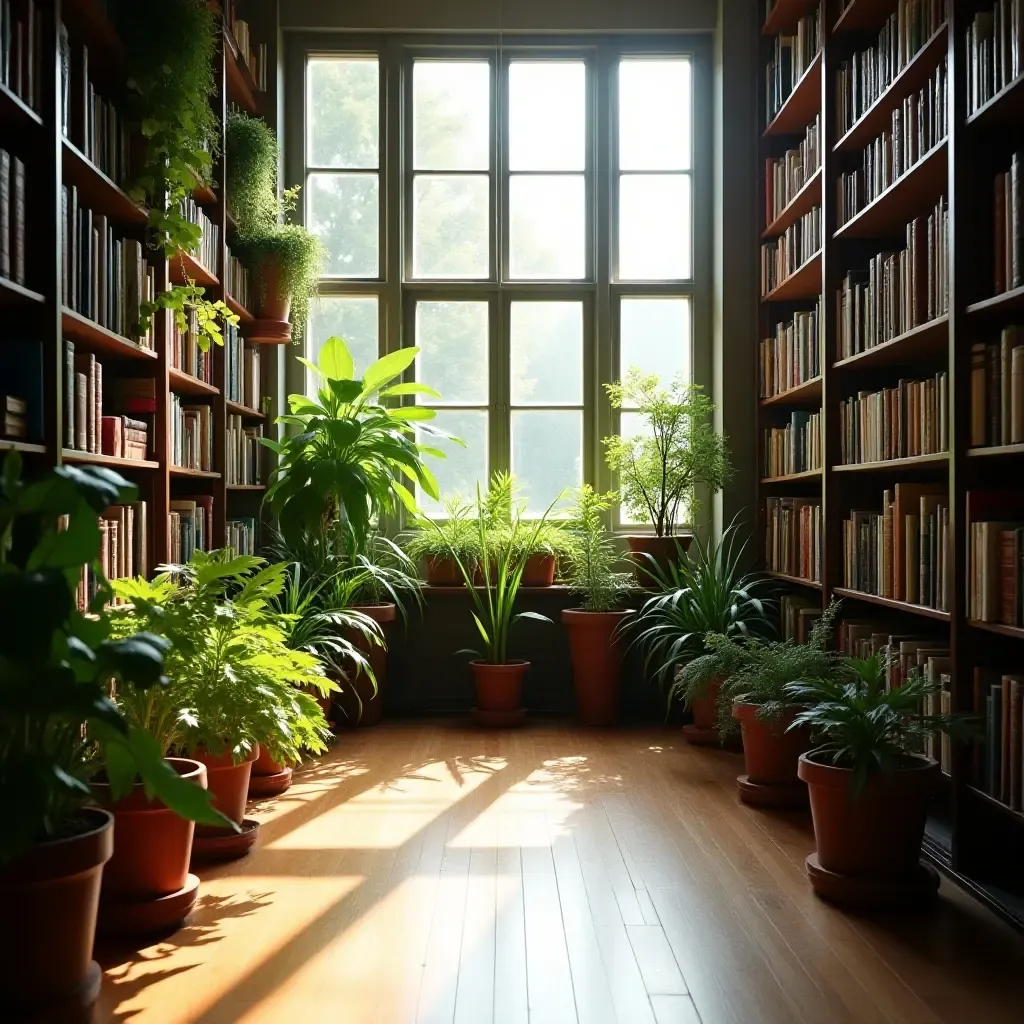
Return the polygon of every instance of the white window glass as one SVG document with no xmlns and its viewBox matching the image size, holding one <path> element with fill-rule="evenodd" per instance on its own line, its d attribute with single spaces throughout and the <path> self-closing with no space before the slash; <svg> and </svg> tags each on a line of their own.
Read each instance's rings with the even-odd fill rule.
<svg viewBox="0 0 1024 1024">
<path fill-rule="evenodd" d="M 413 208 L 413 274 L 421 278 L 459 278 L 482 279 L 489 276 L 490 217 L 489 180 L 483 176 L 460 176 L 418 175 L 414 181 Z"/>
<path fill-rule="evenodd" d="M 309 60 L 307 68 L 307 161 L 311 167 L 376 170 L 379 166 L 379 66 L 376 58 L 318 58 Z"/>
<path fill-rule="evenodd" d="M 585 252 L 586 229 L 585 200 L 585 181 L 582 175 L 519 175 L 511 177 L 509 184 L 510 230 L 509 252 L 510 276 L 515 279 L 579 279 L 584 277 L 586 269 Z"/>
<path fill-rule="evenodd" d="M 441 302 L 425 301 L 416 304 L 416 343 L 420 350 L 417 360 L 416 375 L 418 379 L 441 393 L 442 399 L 426 398 L 421 402 L 426 405 L 454 404 L 487 406 L 488 400 L 488 349 L 489 343 L 488 306 L 486 302 L 462 301 Z"/>
<path fill-rule="evenodd" d="M 458 495 L 469 501 L 475 501 L 477 484 L 486 489 L 488 474 L 487 442 L 488 432 L 488 414 L 486 410 L 440 409 L 430 424 L 463 441 L 465 446 L 432 435 L 422 428 L 417 430 L 418 441 L 442 451 L 447 455 L 444 459 L 428 457 L 428 465 L 435 476 L 442 496 Z M 443 504 L 434 501 L 417 488 L 417 500 L 427 513 L 433 515 L 443 511 Z"/>
<path fill-rule="evenodd" d="M 490 161 L 490 65 L 483 61 L 446 61 L 418 60 L 413 67 L 413 166 L 415 170 L 439 171 L 444 170 L 488 170 Z"/>
<path fill-rule="evenodd" d="M 378 179 L 376 174 L 313 173 L 308 176 L 307 197 L 308 228 L 324 243 L 329 255 L 327 276 L 354 278 L 376 278 L 379 273 Z"/>
<path fill-rule="evenodd" d="M 583 405 L 583 311 L 581 302 L 517 301 L 510 304 L 510 336 L 511 400 L 513 406 L 540 405 Z"/>
<path fill-rule="evenodd" d="M 689 59 L 626 59 L 619 63 L 619 108 L 618 113 L 620 169 L 626 171 L 690 170 L 692 129 L 691 66 Z"/>
<path fill-rule="evenodd" d="M 690 380 L 692 315 L 690 299 L 686 298 L 663 298 L 659 297 L 631 298 L 624 297 L 620 304 L 620 375 L 625 376 L 631 366 L 635 366 L 644 372 L 658 374 L 663 385 L 667 385 L 674 377 L 681 374 L 686 381 Z"/>
<path fill-rule="evenodd" d="M 356 377 L 360 377 L 368 366 L 378 358 L 378 335 L 379 329 L 378 300 L 376 296 L 321 297 L 313 303 L 306 333 L 307 340 L 308 358 L 317 363 L 322 345 L 331 337 L 339 337 L 343 339 L 353 356 Z M 311 374 L 310 386 L 315 391 L 317 385 L 317 378 Z"/>
<path fill-rule="evenodd" d="M 509 167 L 511 171 L 582 171 L 586 166 L 586 65 L 581 61 L 512 61 L 509 68 Z"/>
<path fill-rule="evenodd" d="M 518 410 L 511 413 L 511 467 L 520 487 L 520 495 L 526 506 L 526 516 L 538 516 L 569 489 L 578 487 L 582 482 L 582 412 L 578 410 Z"/>
<path fill-rule="evenodd" d="M 686 279 L 691 276 L 692 227 L 690 183 L 689 175 L 651 175 L 631 174 L 620 177 L 619 246 L 619 277 L 624 280 L 661 280 Z"/>
</svg>

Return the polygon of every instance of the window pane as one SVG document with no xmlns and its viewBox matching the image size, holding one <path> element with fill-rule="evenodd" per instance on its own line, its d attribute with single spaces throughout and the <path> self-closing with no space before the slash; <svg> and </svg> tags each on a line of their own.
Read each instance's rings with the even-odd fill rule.
<svg viewBox="0 0 1024 1024">
<path fill-rule="evenodd" d="M 509 166 L 511 170 L 546 170 L 583 171 L 585 166 L 586 124 L 586 65 L 581 61 L 566 62 L 511 62 L 509 70 L 509 114 L 510 148 Z"/>
<path fill-rule="evenodd" d="M 510 277 L 520 279 L 580 279 L 586 275 L 585 179 L 583 175 L 561 176 L 517 176 L 509 178 L 510 225 L 509 262 Z"/>
<path fill-rule="evenodd" d="M 359 296 L 355 297 L 323 297 L 313 303 L 307 333 L 307 357 L 316 362 L 322 345 L 329 338 L 337 336 L 343 339 L 353 356 L 356 376 L 360 377 L 367 367 L 378 358 L 378 300 L 376 296 Z M 316 389 L 316 380 L 310 380 L 312 390 Z"/>
<path fill-rule="evenodd" d="M 583 405 L 583 309 L 581 302 L 520 301 L 511 303 L 510 343 L 511 349 L 511 400 L 513 405 Z"/>
<path fill-rule="evenodd" d="M 538 516 L 566 490 L 579 486 L 582 481 L 582 413 L 578 411 L 516 411 L 511 414 L 512 471 L 520 485 L 527 515 Z"/>
<path fill-rule="evenodd" d="M 691 65 L 688 59 L 669 60 L 623 60 L 619 66 L 619 161 L 621 170 L 685 170 L 690 168 L 692 123 L 691 106 Z"/>
<path fill-rule="evenodd" d="M 691 311 L 689 298 L 623 298 L 620 305 L 620 375 L 625 376 L 631 366 L 636 366 L 644 372 L 658 374 L 664 385 L 679 373 L 688 381 L 690 377 L 691 353 Z"/>
<path fill-rule="evenodd" d="M 321 239 L 329 253 L 327 276 L 377 278 L 379 271 L 378 181 L 377 174 L 322 174 L 309 174 L 307 203 L 310 230 Z"/>
<path fill-rule="evenodd" d="M 414 181 L 413 214 L 413 272 L 416 277 L 486 279 L 490 272 L 489 247 L 489 179 L 485 176 L 438 176 L 418 175 Z"/>
<path fill-rule="evenodd" d="M 474 404 L 486 405 L 488 401 L 488 374 L 489 320 L 487 303 L 466 301 L 444 302 L 418 302 L 416 309 L 416 343 L 421 350 L 417 358 L 416 379 L 440 391 L 444 403 Z M 438 400 L 424 397 L 423 404 L 434 405 Z"/>
<path fill-rule="evenodd" d="M 431 424 L 462 440 L 465 446 L 433 436 L 421 427 L 416 431 L 419 442 L 446 452 L 446 459 L 428 458 L 428 465 L 435 476 L 442 496 L 459 495 L 468 500 L 475 501 L 477 484 L 486 489 L 488 474 L 487 445 L 488 429 L 488 415 L 486 411 L 464 410 L 441 410 Z M 444 509 L 442 504 L 434 501 L 417 488 L 417 499 L 428 514 L 436 514 Z"/>
<path fill-rule="evenodd" d="M 490 64 L 482 61 L 416 61 L 413 70 L 413 102 L 414 108 L 413 169 L 432 170 L 488 170 L 490 165 Z"/>
<path fill-rule="evenodd" d="M 323 167 L 376 169 L 379 165 L 379 76 L 378 61 L 374 58 L 310 59 L 307 70 L 308 163 L 312 166 Z"/>
<path fill-rule="evenodd" d="M 627 175 L 620 178 L 619 242 L 619 279 L 645 280 L 686 279 L 691 276 L 691 203 L 689 175 Z"/>
</svg>

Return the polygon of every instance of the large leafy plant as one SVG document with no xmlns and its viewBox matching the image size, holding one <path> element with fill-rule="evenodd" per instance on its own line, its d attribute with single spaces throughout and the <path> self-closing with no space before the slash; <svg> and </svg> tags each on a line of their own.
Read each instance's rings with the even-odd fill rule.
<svg viewBox="0 0 1024 1024">
<path fill-rule="evenodd" d="M 171 644 L 166 671 L 173 681 L 161 706 L 141 699 L 121 699 L 126 716 L 157 731 L 165 751 L 187 755 L 202 747 L 216 755 L 227 753 L 240 759 L 260 744 L 276 762 L 299 762 L 304 751 L 323 752 L 329 728 L 317 701 L 307 688 L 325 696 L 336 689 L 315 654 L 289 646 L 290 623 L 279 615 L 274 603 L 284 590 L 288 565 L 222 551 L 207 553 L 197 551 L 187 565 L 168 566 L 150 582 L 142 578 L 115 581 L 115 594 L 130 604 L 114 612 L 115 620 L 125 632 L 143 626 L 167 638 Z"/>
<path fill-rule="evenodd" d="M 791 682 L 786 688 L 787 700 L 808 706 L 796 716 L 792 728 L 809 725 L 817 745 L 808 756 L 819 762 L 851 770 L 851 797 L 859 797 L 872 774 L 895 772 L 912 764 L 910 757 L 932 733 L 943 731 L 955 739 L 970 736 L 975 726 L 969 717 L 958 714 L 930 714 L 925 711 L 929 700 L 942 686 L 919 675 L 887 690 L 887 656 L 876 654 L 867 659 L 847 658 L 841 662 L 842 672 Z"/>
<path fill-rule="evenodd" d="M 624 380 L 605 385 L 613 408 L 630 410 L 644 416 L 646 431 L 636 436 L 613 436 L 604 439 L 608 467 L 618 475 L 624 503 L 633 519 L 650 522 L 658 536 L 673 536 L 682 518 L 692 519 L 698 508 L 697 485 L 703 485 L 712 493 L 719 491 L 731 475 L 731 469 L 726 438 L 714 430 L 711 419 L 715 406 L 699 386 L 686 383 L 681 377 L 675 378 L 667 388 L 661 386 L 657 374 L 644 374 L 632 367 Z"/>
<path fill-rule="evenodd" d="M 0 487 L 0 718 L 0 804 L 3 808 L 3 827 L 0 831 L 0 862 L 29 850 L 35 843 L 72 834 L 79 809 L 93 799 L 89 778 L 104 771 L 116 800 L 141 779 L 146 791 L 186 817 L 221 826 L 227 821 L 211 808 L 206 792 L 184 781 L 164 761 L 160 744 L 144 727 L 125 716 L 109 695 L 112 687 L 141 701 L 161 699 L 169 684 L 163 670 L 169 644 L 154 634 L 129 631 L 113 638 L 105 605 L 112 594 L 101 572 L 99 516 L 110 505 L 133 501 L 137 490 L 114 472 L 100 467 L 60 466 L 34 482 L 23 482 L 21 457 L 13 451 L 5 459 Z M 101 583 L 87 615 L 77 608 L 75 596 L 82 566 L 90 566 Z"/>
<path fill-rule="evenodd" d="M 567 583 L 570 589 L 581 596 L 583 610 L 601 612 L 617 610 L 635 587 L 632 575 L 617 570 L 619 559 L 605 525 L 607 511 L 619 500 L 616 492 L 600 493 L 587 483 L 577 493 L 573 508 L 573 515 L 566 528 L 568 539 L 567 567 Z"/>
<path fill-rule="evenodd" d="M 321 381 L 315 399 L 299 394 L 289 395 L 290 414 L 277 420 L 296 429 L 281 442 L 262 437 L 260 441 L 279 456 L 265 500 L 278 519 L 280 532 L 287 544 L 301 543 L 305 534 L 331 533 L 343 519 L 359 548 L 363 546 L 375 518 L 391 512 L 401 505 L 415 514 L 416 503 L 412 493 L 398 478 L 402 475 L 437 500 L 437 482 L 425 462 L 424 456 L 444 457 L 440 451 L 417 442 L 412 425 L 424 432 L 447 437 L 428 422 L 436 413 L 419 406 L 390 406 L 384 400 L 419 394 L 440 397 L 433 389 L 422 383 L 394 383 L 414 361 L 419 348 L 405 348 L 382 357 L 366 370 L 361 380 L 353 379 L 354 367 L 352 356 L 342 339 L 334 337 L 323 344 L 318 363 L 301 360 Z"/>
</svg>

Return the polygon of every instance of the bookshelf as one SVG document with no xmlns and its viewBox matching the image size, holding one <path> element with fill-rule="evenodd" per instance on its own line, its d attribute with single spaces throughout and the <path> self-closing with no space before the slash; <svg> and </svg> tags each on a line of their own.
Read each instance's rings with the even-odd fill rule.
<svg viewBox="0 0 1024 1024">
<path fill-rule="evenodd" d="M 822 47 L 771 120 L 767 117 L 769 78 L 763 74 L 759 140 L 761 167 L 798 145 L 812 120 L 820 117 L 821 169 L 789 203 L 804 205 L 769 217 L 764 173 L 760 174 L 762 241 L 775 237 L 816 204 L 821 206 L 821 250 L 759 300 L 759 339 L 772 338 L 777 325 L 820 302 L 821 378 L 758 402 L 758 445 L 763 448 L 765 429 L 784 424 L 795 409 L 821 408 L 824 469 L 759 480 L 758 523 L 762 566 L 769 567 L 769 512 L 783 502 L 820 505 L 821 582 L 769 570 L 785 593 L 844 599 L 844 618 L 878 623 L 881 630 L 936 639 L 950 650 L 952 707 L 969 712 L 977 711 L 980 673 L 1013 674 L 1024 658 L 1024 625 L 971 618 L 970 545 L 972 541 L 969 495 L 1008 490 L 1023 497 L 1024 437 L 972 447 L 972 343 L 998 343 L 1002 329 L 1024 321 L 1024 281 L 1007 281 L 1007 290 L 994 294 L 993 180 L 1009 168 L 1012 152 L 1024 150 L 1024 74 L 1008 75 L 971 111 L 968 41 L 977 13 L 991 12 L 996 0 L 948 0 L 933 7 L 934 21 L 922 26 L 869 103 L 866 97 L 856 118 L 842 122 L 841 72 L 862 52 L 877 44 L 887 19 L 897 11 L 899 0 L 829 0 L 803 3 L 765 3 L 760 57 L 764 68 L 777 59 L 778 34 L 795 34 L 800 17 L 819 17 Z M 1024 813 L 978 784 L 978 744 L 956 749 L 946 790 L 938 799 L 926 835 L 925 854 L 1015 926 L 1024 930 Z M 857 510 L 879 510 L 883 493 L 897 485 L 942 491 L 948 504 L 947 599 L 943 609 L 866 593 L 844 585 L 844 523 Z M 896 331 L 883 331 L 873 345 L 840 356 L 841 307 L 837 299 L 848 273 L 864 270 L 879 253 L 912 258 L 907 227 L 915 218 L 930 216 L 944 196 L 948 303 Z M 938 372 L 947 373 L 946 451 L 889 461 L 840 465 L 840 403 L 860 393 L 895 387 L 901 379 L 928 379 Z M 843 224 L 839 179 L 862 166 L 864 149 L 892 126 L 893 112 L 931 82 L 945 61 L 946 132 Z M 978 520 L 1018 519 L 1024 516 L 988 514 Z"/>
<path fill-rule="evenodd" d="M 14 12 L 34 10 L 40 39 L 33 58 L 34 89 L 0 83 L 0 148 L 24 162 L 26 220 L 24 281 L 0 274 L 0 305 L 6 326 L 0 348 L 24 344 L 41 376 L 36 436 L 0 438 L 0 455 L 11 449 L 23 454 L 29 473 L 60 464 L 104 466 L 115 469 L 139 487 L 139 498 L 146 503 L 146 550 L 149 569 L 172 559 L 171 512 L 173 503 L 193 498 L 214 499 L 208 547 L 225 545 L 232 518 L 260 520 L 263 484 L 226 485 L 228 416 L 242 416 L 247 426 L 262 429 L 271 421 L 265 414 L 277 371 L 276 359 L 264 358 L 256 408 L 228 401 L 225 349 L 213 348 L 211 379 L 205 380 L 172 365 L 173 324 L 169 312 L 156 314 L 149 344 L 127 338 L 65 301 L 64 262 L 72 247 L 65 239 L 63 190 L 74 188 L 79 207 L 104 218 L 113 238 L 145 242 L 147 210 L 129 196 L 124 187 L 89 158 L 78 112 L 84 91 L 83 48 L 88 50 L 88 75 L 99 96 L 113 101 L 119 115 L 125 88 L 125 50 L 103 0 L 59 0 L 53 3 L 14 3 Z M 156 404 L 148 424 L 147 449 L 142 459 L 109 454 L 101 439 L 90 451 L 69 442 L 66 419 L 66 342 L 73 344 L 75 356 L 93 357 L 103 368 L 102 415 L 125 411 L 108 407 L 107 385 L 152 381 Z M 215 160 L 211 185 L 196 188 L 193 198 L 219 232 L 215 260 L 205 267 L 194 255 L 181 252 L 168 261 L 151 249 L 143 250 L 157 289 L 189 279 L 206 288 L 206 298 L 224 300 L 245 325 L 253 315 L 224 289 L 228 237 L 234 233 L 223 203 L 224 155 Z M 235 105 L 256 116 L 273 109 L 224 17 L 221 22 L 213 70 L 216 91 L 211 100 L 223 134 L 228 110 Z M 172 463 L 170 414 L 173 395 L 187 404 L 209 408 L 213 459 L 209 470 L 186 469 Z M 69 132 L 62 131 L 60 77 L 62 24 L 66 32 L 71 64 Z M 271 33 L 266 47 L 247 41 L 250 51 L 258 51 L 265 80 L 267 50 L 276 45 Z M 129 153 L 136 147 L 135 130 L 129 127 Z M 235 4 L 211 5 L 232 12 Z"/>
</svg>

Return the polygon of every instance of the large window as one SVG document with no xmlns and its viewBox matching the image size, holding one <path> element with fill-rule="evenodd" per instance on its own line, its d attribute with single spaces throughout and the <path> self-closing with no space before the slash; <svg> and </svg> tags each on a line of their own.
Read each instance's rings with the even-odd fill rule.
<svg viewBox="0 0 1024 1024">
<path fill-rule="evenodd" d="M 635 366 L 668 377 L 694 377 L 694 343 L 707 333 L 709 265 L 707 176 L 697 158 L 708 149 L 699 132 L 703 52 L 685 43 L 610 43 L 439 47 L 393 39 L 336 53 L 295 49 L 305 82 L 304 162 L 291 173 L 304 183 L 306 222 L 326 244 L 331 257 L 305 341 L 311 357 L 331 334 L 346 338 L 360 367 L 379 353 L 413 343 L 421 348 L 414 372 L 443 395 L 424 403 L 437 410 L 437 423 L 465 443 L 444 446 L 449 458 L 434 465 L 443 492 L 469 496 L 498 468 L 514 472 L 530 513 L 540 513 L 565 489 L 585 481 L 610 487 L 600 436 L 640 429 L 635 411 L 611 412 L 602 385 Z"/>
</svg>

